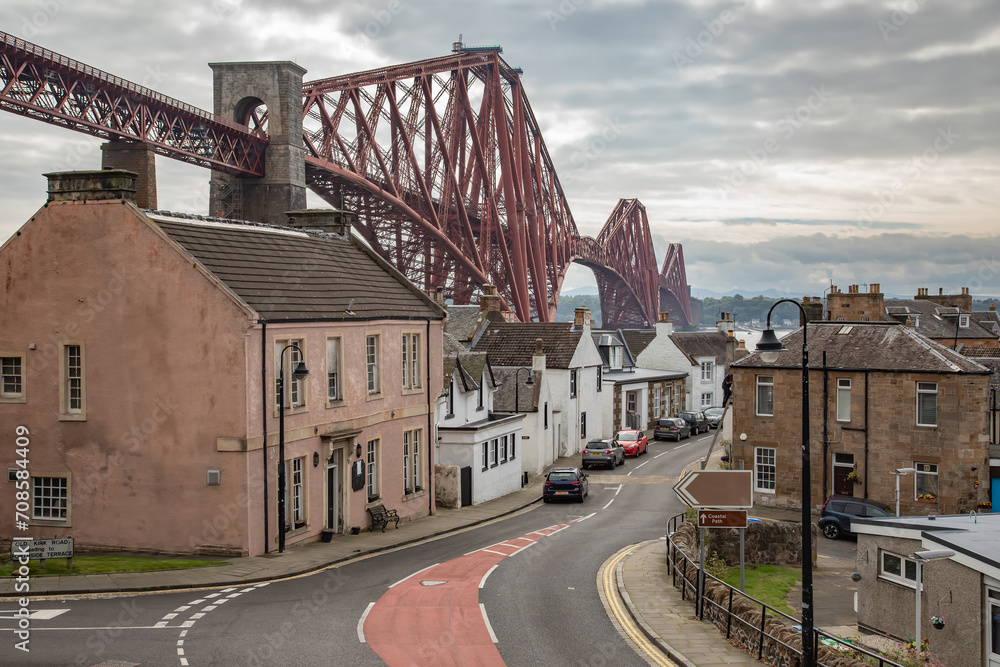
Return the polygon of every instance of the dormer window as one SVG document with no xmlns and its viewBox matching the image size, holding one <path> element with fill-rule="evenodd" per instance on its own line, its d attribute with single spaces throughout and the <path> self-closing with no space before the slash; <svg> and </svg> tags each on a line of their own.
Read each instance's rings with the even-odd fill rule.
<svg viewBox="0 0 1000 667">
<path fill-rule="evenodd" d="M 959 317 L 959 328 L 969 328 L 969 322 L 970 316 L 967 314 L 960 314 Z"/>
<path fill-rule="evenodd" d="M 622 369 L 623 350 L 622 346 L 613 346 L 609 348 L 609 366 L 611 370 Z"/>
</svg>

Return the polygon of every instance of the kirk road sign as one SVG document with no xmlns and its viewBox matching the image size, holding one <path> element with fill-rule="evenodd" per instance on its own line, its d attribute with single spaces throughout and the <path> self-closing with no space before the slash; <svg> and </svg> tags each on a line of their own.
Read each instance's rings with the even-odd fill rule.
<svg viewBox="0 0 1000 667">
<path fill-rule="evenodd" d="M 753 507 L 752 470 L 690 470 L 673 488 L 679 498 L 689 506 L 698 508 L 741 509 Z"/>
<path fill-rule="evenodd" d="M 746 528 L 747 524 L 747 510 L 728 510 L 698 509 L 698 527 L 703 528 Z"/>
</svg>

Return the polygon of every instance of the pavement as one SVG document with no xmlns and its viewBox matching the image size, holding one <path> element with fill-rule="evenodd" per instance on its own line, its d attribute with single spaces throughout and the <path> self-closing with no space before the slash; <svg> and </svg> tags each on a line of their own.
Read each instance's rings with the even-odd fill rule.
<svg viewBox="0 0 1000 667">
<path fill-rule="evenodd" d="M 73 575 L 33 575 L 31 581 L 30 597 L 140 592 L 241 585 L 270 581 L 317 571 L 331 565 L 466 529 L 522 510 L 540 501 L 544 476 L 537 476 L 519 491 L 485 503 L 459 509 L 439 509 L 435 515 L 411 521 L 401 521 L 398 528 L 335 537 L 330 543 L 317 542 L 289 547 L 284 553 L 222 560 L 219 566 L 132 573 Z M 636 545 L 617 566 L 617 587 L 625 606 L 642 631 L 674 662 L 682 666 L 735 665 L 759 665 L 757 661 L 727 641 L 711 623 L 696 620 L 692 601 L 680 599 L 680 591 L 672 587 L 666 568 L 666 542 L 663 538 Z M 821 555 L 813 576 L 817 626 L 845 637 L 857 634 L 853 603 L 855 587 L 847 576 L 855 569 L 853 558 Z M 769 519 L 796 519 L 799 512 L 756 508 L 750 514 Z M 24 596 L 14 590 L 14 578 L 0 578 L 0 598 Z M 578 455 L 557 460 L 552 466 L 577 466 Z M 708 467 L 714 467 L 722 452 L 716 450 Z M 789 593 L 789 602 L 794 604 L 799 594 L 796 589 Z M 700 467 L 698 460 L 689 467 Z"/>
</svg>

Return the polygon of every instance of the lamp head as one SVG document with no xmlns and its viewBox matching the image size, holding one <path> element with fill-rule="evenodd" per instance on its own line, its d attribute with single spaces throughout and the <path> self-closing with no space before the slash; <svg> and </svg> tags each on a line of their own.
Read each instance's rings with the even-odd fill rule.
<svg viewBox="0 0 1000 667">
<path fill-rule="evenodd" d="M 300 361 L 296 366 L 293 372 L 294 377 L 299 378 L 309 375 L 309 372 L 303 361 Z"/>
<path fill-rule="evenodd" d="M 529 374 L 524 384 L 528 386 L 531 386 L 535 384 L 534 380 L 533 379 L 533 374 L 529 373 Z"/>
<path fill-rule="evenodd" d="M 777 353 L 785 349 L 781 342 L 777 337 L 773 329 L 768 328 L 764 330 L 760 339 L 756 347 L 756 351 L 760 353 L 761 359 L 766 363 L 772 363 L 777 361 Z"/>
</svg>

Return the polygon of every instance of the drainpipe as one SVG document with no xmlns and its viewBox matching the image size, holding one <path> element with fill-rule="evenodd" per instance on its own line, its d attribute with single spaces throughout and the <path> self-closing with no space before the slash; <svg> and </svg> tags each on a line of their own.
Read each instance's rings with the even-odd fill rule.
<svg viewBox="0 0 1000 667">
<path fill-rule="evenodd" d="M 869 439 L 870 435 L 869 426 L 869 372 L 866 368 L 864 372 L 864 394 L 865 398 L 864 411 L 864 431 L 865 435 L 864 446 L 865 475 L 864 482 L 865 490 L 863 495 L 866 500 L 869 496 L 868 480 L 869 470 L 868 460 L 869 458 Z"/>
<path fill-rule="evenodd" d="M 433 463 L 436 440 L 432 427 L 433 423 L 433 408 L 430 391 L 430 320 L 429 317 L 426 321 L 425 348 L 425 377 L 425 390 L 427 394 L 427 431 L 426 456 L 428 468 L 427 488 L 429 516 L 435 514 L 434 499 L 434 463 Z"/>
<path fill-rule="evenodd" d="M 827 352 L 825 349 L 822 353 L 823 381 L 823 476 L 822 486 L 824 499 L 828 497 L 829 461 L 829 446 L 828 427 L 829 405 L 829 391 L 827 360 Z"/>
<path fill-rule="evenodd" d="M 269 553 L 269 515 L 268 482 L 267 435 L 267 401 L 266 360 L 266 319 L 260 319 L 262 326 L 261 361 L 262 401 L 263 443 L 262 447 L 263 463 L 264 538 L 265 542 L 264 553 Z"/>
</svg>

